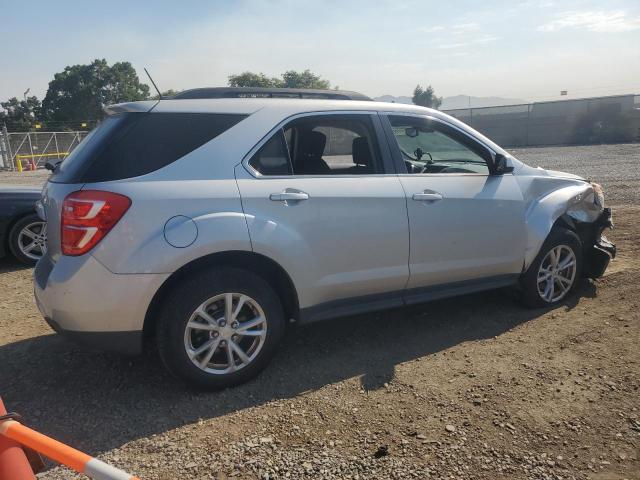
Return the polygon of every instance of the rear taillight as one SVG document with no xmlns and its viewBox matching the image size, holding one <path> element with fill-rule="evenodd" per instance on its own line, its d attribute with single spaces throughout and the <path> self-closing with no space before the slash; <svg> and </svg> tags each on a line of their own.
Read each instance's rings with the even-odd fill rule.
<svg viewBox="0 0 640 480">
<path fill-rule="evenodd" d="M 61 224 L 61 250 L 64 255 L 76 256 L 85 254 L 98 244 L 111 229 L 121 218 L 131 205 L 131 200 L 126 196 L 110 192 L 93 190 L 71 192 L 65 199 L 62 207 Z"/>
</svg>

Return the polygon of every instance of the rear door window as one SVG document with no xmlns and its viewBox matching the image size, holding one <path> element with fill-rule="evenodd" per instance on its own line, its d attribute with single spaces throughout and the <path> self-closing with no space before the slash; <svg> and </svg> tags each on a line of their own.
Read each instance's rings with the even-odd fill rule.
<svg viewBox="0 0 640 480">
<path fill-rule="evenodd" d="M 363 175 L 384 173 L 374 128 L 369 114 L 332 114 L 306 116 L 290 122 L 272 136 L 249 161 L 249 165 L 262 175 L 323 175 Z"/>
<path fill-rule="evenodd" d="M 116 180 L 143 175 L 159 169 L 177 160 L 211 140 L 240 122 L 247 115 L 187 113 L 124 113 L 109 117 L 98 126 L 72 153 L 52 176 L 49 181 L 61 183 L 86 183 Z"/>
</svg>

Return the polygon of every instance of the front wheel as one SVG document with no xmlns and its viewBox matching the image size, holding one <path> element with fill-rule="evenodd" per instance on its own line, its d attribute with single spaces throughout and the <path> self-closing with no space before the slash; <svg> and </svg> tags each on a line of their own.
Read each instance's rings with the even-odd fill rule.
<svg viewBox="0 0 640 480">
<path fill-rule="evenodd" d="M 565 229 L 555 229 L 549 236 L 543 245 L 538 255 L 521 279 L 522 299 L 527 306 L 534 307 L 550 306 L 558 303 L 567 297 L 574 290 L 582 271 L 582 245 L 578 236 L 572 231 Z"/>
<path fill-rule="evenodd" d="M 205 389 L 219 389 L 243 383 L 256 375 L 269 363 L 284 332 L 284 314 L 279 299 L 267 282 L 257 275 L 248 271 L 226 267 L 200 273 L 180 284 L 172 291 L 163 306 L 158 325 L 158 344 L 160 356 L 169 371 L 192 386 Z"/>
</svg>

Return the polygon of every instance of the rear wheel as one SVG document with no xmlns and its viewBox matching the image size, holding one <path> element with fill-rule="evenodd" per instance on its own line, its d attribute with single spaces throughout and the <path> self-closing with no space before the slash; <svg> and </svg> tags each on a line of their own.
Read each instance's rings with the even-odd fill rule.
<svg viewBox="0 0 640 480">
<path fill-rule="evenodd" d="M 565 229 L 555 229 L 548 237 L 538 255 L 521 280 L 523 302 L 528 306 L 535 307 L 542 307 L 557 304 L 568 296 L 574 289 L 582 271 L 582 245 L 578 236 L 572 231 Z"/>
<path fill-rule="evenodd" d="M 171 292 L 164 305 L 159 319 L 158 340 L 159 353 L 169 371 L 189 384 L 198 388 L 213 389 L 223 388 L 243 383 L 256 375 L 269 363 L 284 332 L 284 315 L 279 299 L 268 283 L 254 273 L 239 269 L 225 267 L 209 272 L 201 272 L 178 286 Z"/>
<path fill-rule="evenodd" d="M 30 214 L 18 220 L 12 228 L 9 235 L 9 247 L 13 255 L 21 262 L 27 264 L 32 264 L 38 261 L 46 252 L 46 243 L 47 227 L 46 223 L 35 214 Z"/>
</svg>

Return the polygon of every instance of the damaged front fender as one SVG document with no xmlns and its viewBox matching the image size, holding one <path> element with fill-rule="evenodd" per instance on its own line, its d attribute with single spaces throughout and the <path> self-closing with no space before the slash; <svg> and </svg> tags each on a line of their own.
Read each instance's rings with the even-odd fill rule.
<svg viewBox="0 0 640 480">
<path fill-rule="evenodd" d="M 584 181 L 566 178 L 534 178 L 524 186 L 523 193 L 526 204 L 525 215 L 526 239 L 525 259 L 523 269 L 526 270 L 536 257 L 547 237 L 556 223 L 561 222 L 576 232 L 580 237 L 583 244 L 585 264 L 584 272 L 585 276 L 594 277 L 601 276 L 610 260 L 615 254 L 615 246 L 601 235 L 603 229 L 611 225 L 611 211 L 604 208 L 604 197 L 600 186 Z"/>
</svg>

